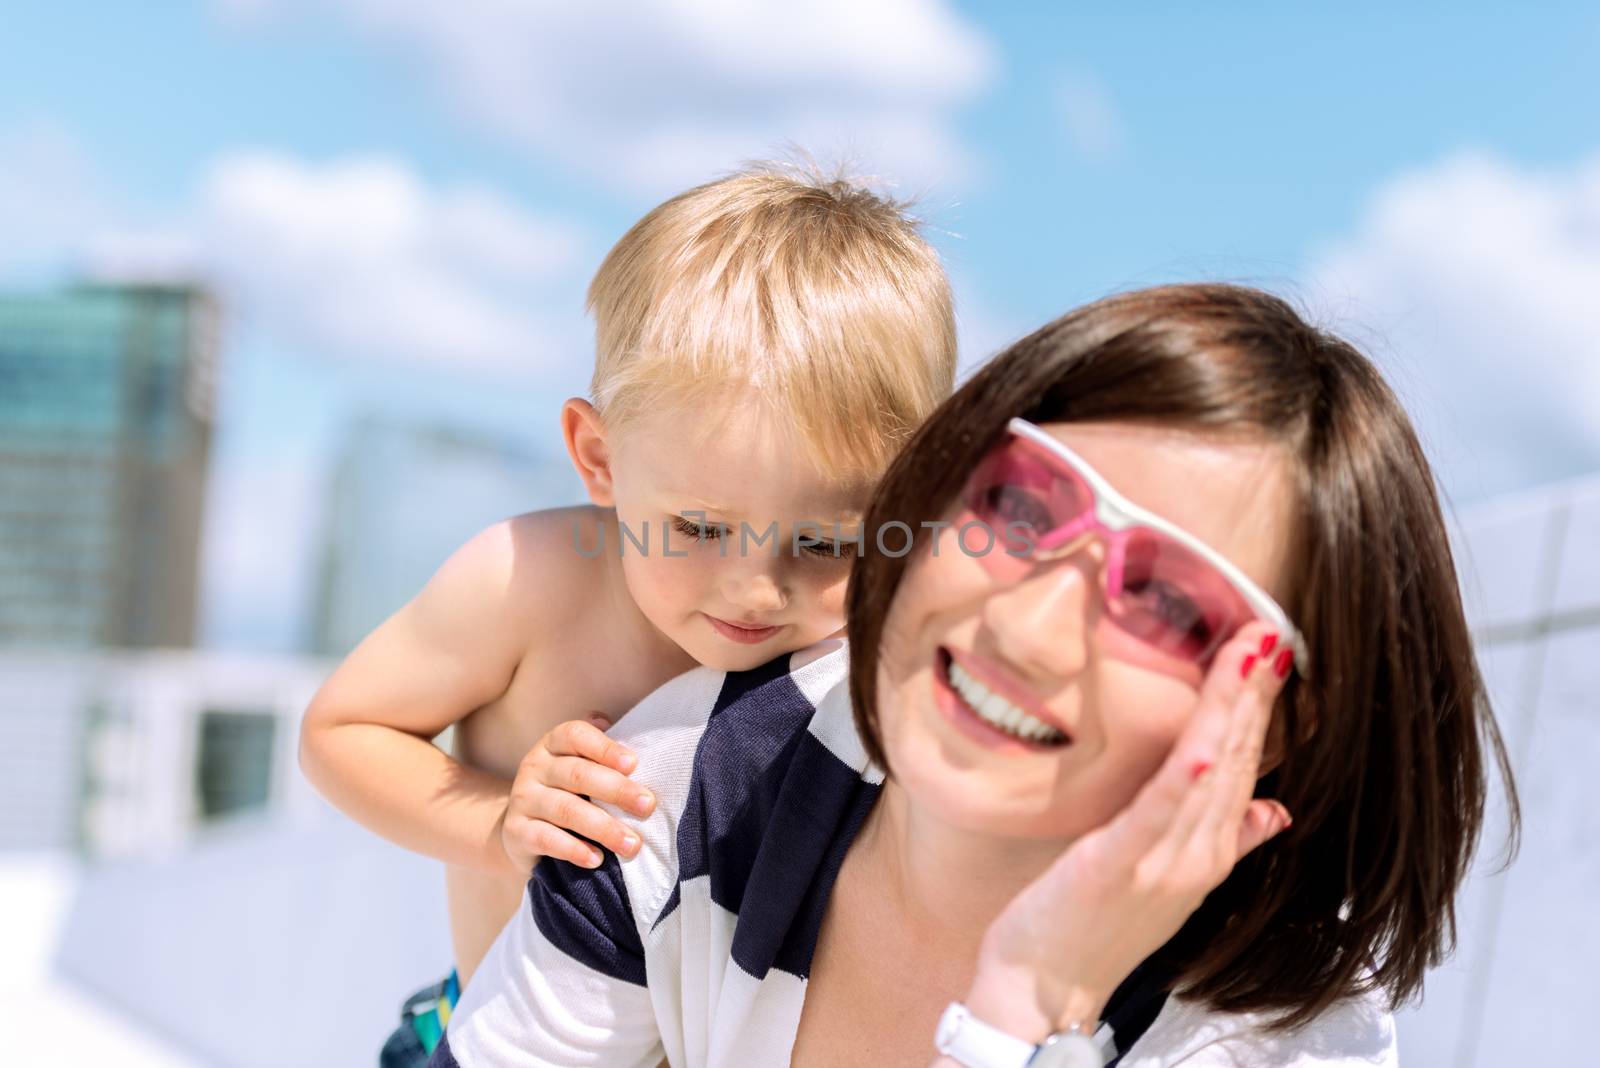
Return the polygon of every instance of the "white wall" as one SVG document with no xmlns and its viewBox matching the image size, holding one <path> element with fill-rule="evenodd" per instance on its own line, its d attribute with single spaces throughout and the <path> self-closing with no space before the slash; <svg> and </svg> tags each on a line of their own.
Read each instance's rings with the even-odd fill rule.
<svg viewBox="0 0 1600 1068">
<path fill-rule="evenodd" d="M 1484 504 L 1462 515 L 1457 545 L 1467 606 L 1513 764 L 1522 805 L 1523 851 L 1509 870 L 1495 874 L 1496 849 L 1503 835 L 1503 807 L 1498 805 L 1478 871 L 1462 898 L 1460 950 L 1456 959 L 1430 976 L 1422 1005 L 1403 1014 L 1398 1023 L 1403 1063 L 1473 1068 L 1507 1064 L 1594 1064 L 1593 1003 L 1597 991 L 1592 962 L 1600 958 L 1600 923 L 1593 908 L 1600 899 L 1600 477 Z"/>
<path fill-rule="evenodd" d="M 396 1024 L 401 1001 L 418 988 L 443 978 L 451 965 L 441 866 L 391 846 L 329 811 L 325 819 L 294 823 L 236 824 L 205 837 L 177 858 L 102 864 L 84 873 L 66 919 L 56 960 L 60 973 L 209 1065 L 248 1068 L 375 1066 L 379 1049 Z"/>
</svg>

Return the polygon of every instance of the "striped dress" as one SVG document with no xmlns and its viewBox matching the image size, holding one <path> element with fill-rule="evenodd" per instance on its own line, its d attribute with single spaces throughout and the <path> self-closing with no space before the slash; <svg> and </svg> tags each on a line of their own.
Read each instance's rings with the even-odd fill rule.
<svg viewBox="0 0 1600 1068">
<path fill-rule="evenodd" d="M 883 772 L 868 760 L 850 715 L 845 644 L 830 641 L 746 672 L 692 671 L 666 684 L 629 713 L 611 732 L 640 755 L 634 778 L 657 793 L 656 812 L 644 822 L 611 808 L 639 830 L 643 844 L 636 858 L 622 863 L 609 853 L 598 870 L 547 860 L 538 866 L 522 904 L 463 993 L 431 1063 L 434 1068 L 655 1068 L 664 1058 L 675 1068 L 761 1068 L 788 1065 L 825 906 L 847 850 L 880 792 Z M 1140 969 L 1114 994 L 1097 1037 L 1109 1065 L 1168 1065 L 1226 1035 L 1228 1017 L 1180 1010 L 1160 977 Z M 1182 1022 L 1179 1033 L 1145 1058 L 1139 1038 L 1170 1017 Z M 1255 1061 L 1200 1059 L 1184 1063 L 1251 1064 Z M 1344 1064 L 1343 1059 L 1292 1063 Z"/>
</svg>

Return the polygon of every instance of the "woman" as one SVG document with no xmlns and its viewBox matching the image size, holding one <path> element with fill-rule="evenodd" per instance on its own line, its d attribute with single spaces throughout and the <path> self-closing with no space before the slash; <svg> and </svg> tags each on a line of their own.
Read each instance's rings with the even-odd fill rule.
<svg viewBox="0 0 1600 1068">
<path fill-rule="evenodd" d="M 1401 409 L 1365 358 L 1264 293 L 1228 286 L 1177 286 L 1116 296 L 1068 315 L 1000 354 L 925 424 L 879 487 L 850 594 L 851 653 L 825 645 L 746 674 L 689 673 L 651 696 L 616 729 L 660 798 L 637 859 L 591 871 L 546 863 L 458 1009 L 435 1063 L 445 1065 L 815 1065 L 1241 1065 L 1394 1063 L 1391 1007 L 1413 995 L 1453 943 L 1453 902 L 1482 824 L 1487 756 L 1510 778 L 1474 659 L 1430 472 Z"/>
</svg>

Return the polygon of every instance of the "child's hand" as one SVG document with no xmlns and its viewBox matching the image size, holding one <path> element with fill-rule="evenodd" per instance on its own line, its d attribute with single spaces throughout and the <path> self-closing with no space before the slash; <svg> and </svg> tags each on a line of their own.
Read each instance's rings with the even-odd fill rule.
<svg viewBox="0 0 1600 1068">
<path fill-rule="evenodd" d="M 518 872 L 526 875 L 541 856 L 557 857 L 591 869 L 599 866 L 603 858 L 598 849 L 568 831 L 602 845 L 624 858 L 635 856 L 641 843 L 636 833 L 587 799 L 610 803 L 642 817 L 653 811 L 655 796 L 626 777 L 638 765 L 635 753 L 603 734 L 609 722 L 597 713 L 586 720 L 567 721 L 552 729 L 521 761 L 501 824 L 501 842 L 507 856 Z"/>
</svg>

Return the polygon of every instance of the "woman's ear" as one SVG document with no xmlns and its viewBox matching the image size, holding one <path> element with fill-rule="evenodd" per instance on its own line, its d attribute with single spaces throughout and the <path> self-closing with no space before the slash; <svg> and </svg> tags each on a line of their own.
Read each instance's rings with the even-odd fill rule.
<svg viewBox="0 0 1600 1068">
<path fill-rule="evenodd" d="M 614 505 L 612 455 L 599 414 L 588 400 L 580 398 L 566 400 L 561 413 L 562 431 L 567 450 L 592 502 L 597 506 L 610 507 Z"/>
<path fill-rule="evenodd" d="M 1270 721 L 1264 744 L 1257 777 L 1263 777 L 1275 770 L 1283 761 L 1285 753 L 1286 730 L 1284 717 L 1280 711 L 1275 711 Z"/>
<path fill-rule="evenodd" d="M 1273 712 L 1264 744 L 1258 777 L 1264 776 L 1277 769 L 1283 762 L 1289 742 L 1287 717 L 1281 704 Z M 1305 744 L 1316 734 L 1316 722 L 1313 718 L 1299 724 L 1297 744 Z"/>
</svg>

